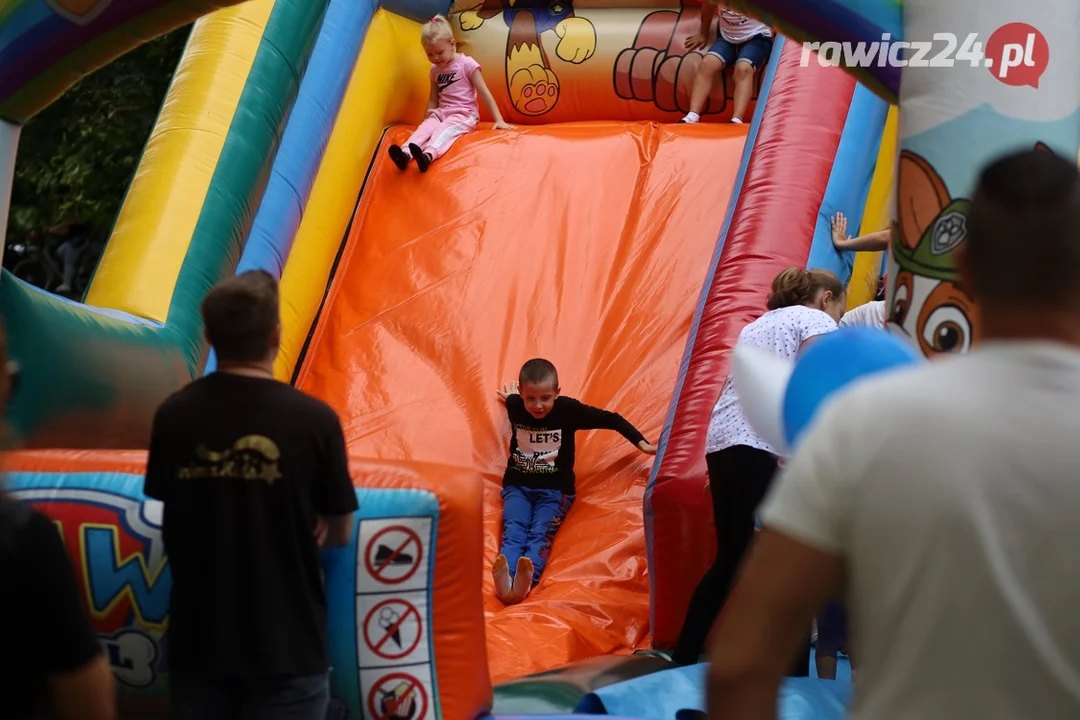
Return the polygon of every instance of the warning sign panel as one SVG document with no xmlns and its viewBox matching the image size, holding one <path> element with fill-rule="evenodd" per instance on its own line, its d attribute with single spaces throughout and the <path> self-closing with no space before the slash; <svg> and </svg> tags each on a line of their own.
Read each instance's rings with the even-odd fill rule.
<svg viewBox="0 0 1080 720">
<path fill-rule="evenodd" d="M 362 689 L 367 699 L 366 708 L 372 720 L 432 720 L 435 716 L 432 707 L 432 693 L 430 673 L 425 665 L 420 672 L 414 672 L 411 668 L 372 674 L 368 673 L 361 675 Z"/>
<path fill-rule="evenodd" d="M 427 589 L 429 581 L 431 556 L 431 537 L 432 519 L 428 517 L 412 517 L 360 521 L 359 532 L 357 574 L 357 593 L 416 590 Z"/>
<path fill-rule="evenodd" d="M 427 596 L 423 590 L 399 595 L 364 595 L 357 598 L 357 617 L 362 620 L 359 661 L 361 668 L 381 667 L 430 662 L 430 644 L 428 633 Z"/>
</svg>

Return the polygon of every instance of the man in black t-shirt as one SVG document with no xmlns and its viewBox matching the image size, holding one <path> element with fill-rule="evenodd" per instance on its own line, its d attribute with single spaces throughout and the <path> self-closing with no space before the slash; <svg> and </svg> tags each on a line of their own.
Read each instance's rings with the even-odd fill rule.
<svg viewBox="0 0 1080 720">
<path fill-rule="evenodd" d="M 0 493 L 0 588 L 0 617 L 5 618 L 3 650 L 0 654 L 0 718 L 7 720 L 113 720 L 116 716 L 115 684 L 111 670 L 80 600 L 81 591 L 62 540 L 52 519 Z"/>
<path fill-rule="evenodd" d="M 249 717 L 323 720 L 329 702 L 326 599 L 318 556 L 319 546 L 348 544 L 358 503 L 350 480 L 343 432 L 337 414 L 327 405 L 273 378 L 273 365 L 280 337 L 277 281 L 263 271 L 250 271 L 221 282 L 208 293 L 201 307 L 206 335 L 217 354 L 218 370 L 172 395 L 160 406 L 154 419 L 145 485 L 146 495 L 164 501 L 163 536 L 173 579 L 168 632 L 169 683 L 174 716 L 177 720 Z"/>
<path fill-rule="evenodd" d="M 4 620 L 3 641 L 0 651 L 0 718 L 7 720 L 116 720 L 115 680 L 80 599 L 82 591 L 61 537 L 51 519 L 0 491 L 0 617 Z M 4 411 L 10 393 L 15 391 L 18 376 L 16 366 L 7 360 L 5 333 L 0 326 L 0 415 Z"/>
<path fill-rule="evenodd" d="M 575 432 L 581 430 L 608 429 L 616 431 L 643 452 L 652 455 L 657 451 L 635 427 L 618 413 L 593 407 L 561 394 L 557 370 L 549 360 L 535 358 L 523 364 L 517 384 L 505 386 L 498 394 L 505 403 L 511 427 L 510 450 L 501 496 L 503 503 L 501 545 L 492 569 L 496 595 L 504 604 L 520 603 L 539 580 L 547 561 L 554 538 L 575 499 Z"/>
</svg>

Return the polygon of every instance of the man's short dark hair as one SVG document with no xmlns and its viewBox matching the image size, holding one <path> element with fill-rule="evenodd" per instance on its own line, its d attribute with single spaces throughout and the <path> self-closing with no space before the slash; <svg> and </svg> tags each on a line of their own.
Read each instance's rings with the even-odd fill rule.
<svg viewBox="0 0 1080 720">
<path fill-rule="evenodd" d="M 968 211 L 967 262 L 975 296 L 986 305 L 1047 310 L 1076 308 L 1080 297 L 1080 185 L 1075 162 L 1042 149 L 1036 149 L 1010 154 L 990 164 L 981 174 Z"/>
<path fill-rule="evenodd" d="M 522 367 L 519 373 L 518 381 L 520 385 L 528 384 L 533 385 L 541 385 L 550 384 L 554 387 L 559 387 L 559 382 L 557 370 L 553 363 L 543 358 L 535 358 L 526 362 Z"/>
<path fill-rule="evenodd" d="M 207 337 L 216 352 L 219 361 L 244 362 L 256 362 L 266 359 L 271 350 L 275 335 L 280 321 L 278 283 L 269 273 L 261 270 L 251 270 L 221 281 L 208 292 L 200 307 Z"/>
</svg>

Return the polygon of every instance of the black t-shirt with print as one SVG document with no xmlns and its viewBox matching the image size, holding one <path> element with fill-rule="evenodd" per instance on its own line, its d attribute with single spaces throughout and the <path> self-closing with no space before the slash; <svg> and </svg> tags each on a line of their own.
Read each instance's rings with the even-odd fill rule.
<svg viewBox="0 0 1080 720">
<path fill-rule="evenodd" d="M 520 395 L 512 394 L 506 398 L 506 407 L 511 426 L 510 454 L 503 480 L 504 486 L 518 486 L 536 489 L 555 489 L 567 494 L 575 493 L 574 463 L 576 450 L 574 432 L 581 430 L 607 429 L 616 431 L 635 445 L 646 439 L 633 425 L 617 413 L 596 408 L 569 397 L 561 396 L 556 399 L 550 412 L 543 419 L 537 419 L 528 412 Z"/>
<path fill-rule="evenodd" d="M 164 501 L 163 537 L 173 580 L 167 638 L 169 670 L 244 677 L 309 676 L 328 671 L 325 592 L 314 533 L 316 514 L 335 517 L 357 510 L 342 430 L 337 414 L 326 404 L 278 381 L 217 372 L 194 382 L 164 401 L 154 419 L 145 486 L 146 495 Z"/>
<path fill-rule="evenodd" d="M 50 717 L 47 676 L 69 673 L 85 666 L 102 652 L 80 599 L 81 591 L 59 532 L 49 518 L 10 499 L 0 499 L 0 618 L 4 619 L 3 649 L 0 653 L 0 716 L 6 720 L 33 720 Z"/>
</svg>

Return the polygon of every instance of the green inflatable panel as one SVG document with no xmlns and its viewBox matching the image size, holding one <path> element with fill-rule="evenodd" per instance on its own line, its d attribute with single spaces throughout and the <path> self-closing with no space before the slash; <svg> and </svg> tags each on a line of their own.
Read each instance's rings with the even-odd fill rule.
<svg viewBox="0 0 1080 720">
<path fill-rule="evenodd" d="M 671 668 L 672 664 L 662 657 L 653 657 L 642 653 L 629 656 L 605 656 L 594 658 L 514 680 L 495 687 L 493 714 L 498 715 L 555 714 L 573 712 L 584 696 L 603 687 Z"/>
</svg>

